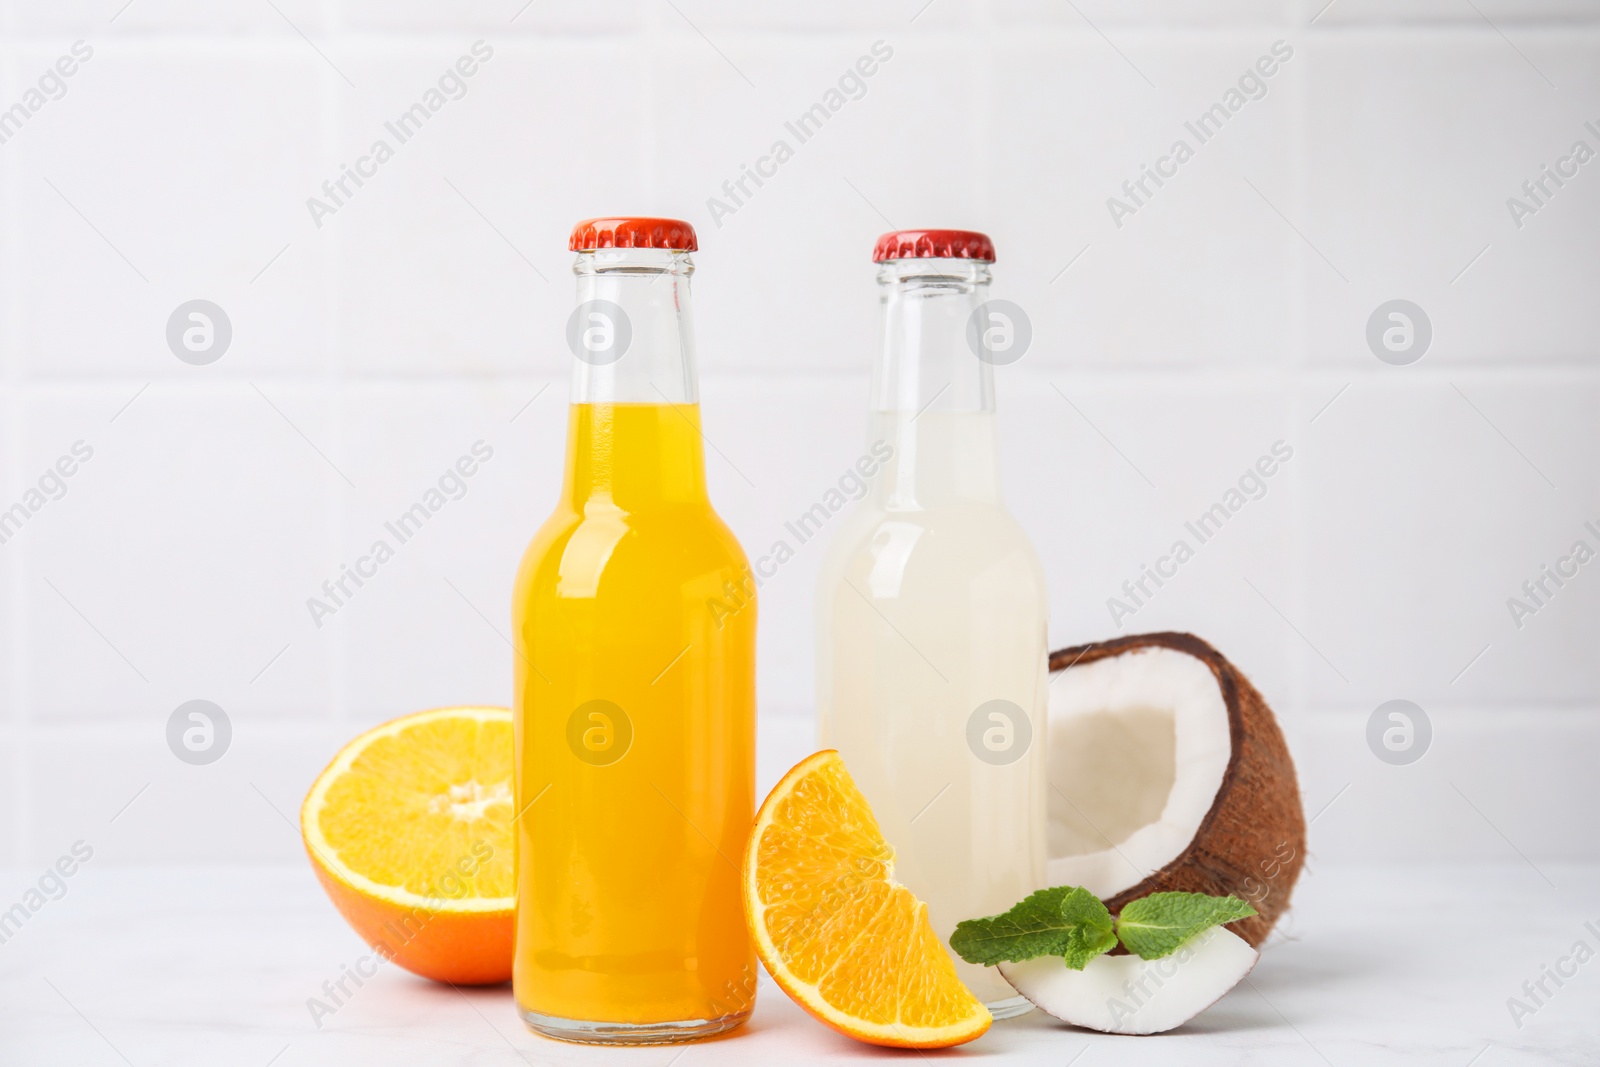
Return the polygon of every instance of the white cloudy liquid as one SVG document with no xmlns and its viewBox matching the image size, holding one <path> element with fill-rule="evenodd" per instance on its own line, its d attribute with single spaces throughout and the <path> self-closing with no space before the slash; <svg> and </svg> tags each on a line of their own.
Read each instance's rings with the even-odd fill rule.
<svg viewBox="0 0 1600 1067">
<path fill-rule="evenodd" d="M 821 741 L 839 750 L 897 853 L 896 878 L 928 903 L 933 926 L 945 945 L 957 921 L 1002 912 L 1045 883 L 1047 598 L 1042 569 L 1027 537 L 999 502 L 992 412 L 925 412 L 920 415 L 875 413 L 870 440 L 888 442 L 895 450 L 830 548 L 819 591 L 818 700 Z M 993 970 L 956 961 L 962 978 L 979 998 L 992 1005 L 1015 1000 L 1015 991 Z M 1007 700 L 1027 715 L 1031 737 L 1027 742 L 1005 719 L 980 716 L 979 757 L 969 745 L 969 721 L 981 704 Z"/>
</svg>

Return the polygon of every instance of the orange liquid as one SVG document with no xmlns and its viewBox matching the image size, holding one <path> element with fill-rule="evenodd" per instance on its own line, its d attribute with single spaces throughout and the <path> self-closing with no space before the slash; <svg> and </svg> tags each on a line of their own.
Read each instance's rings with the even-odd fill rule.
<svg viewBox="0 0 1600 1067">
<path fill-rule="evenodd" d="M 514 593 L 518 911 L 514 980 L 519 1009 L 561 1019 L 635 1024 L 714 1019 L 749 1011 L 755 996 L 755 963 L 742 912 L 738 867 L 754 811 L 754 670 L 756 607 L 744 554 L 707 499 L 698 408 L 690 404 L 578 404 L 570 408 L 567 475 L 562 501 L 534 538 L 522 561 Z"/>
</svg>

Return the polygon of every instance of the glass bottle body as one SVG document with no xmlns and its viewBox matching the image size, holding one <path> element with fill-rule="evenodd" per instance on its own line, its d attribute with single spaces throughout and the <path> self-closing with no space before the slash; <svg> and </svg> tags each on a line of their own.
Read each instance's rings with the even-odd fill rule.
<svg viewBox="0 0 1600 1067">
<path fill-rule="evenodd" d="M 567 1040 L 640 1043 L 690 1039 L 732 1028 L 748 1017 L 755 997 L 755 960 L 743 920 L 738 871 L 727 857 L 739 857 L 754 810 L 754 669 L 756 604 L 745 555 L 707 500 L 688 311 L 688 255 L 652 249 L 606 249 L 578 256 L 580 312 L 603 300 L 628 323 L 629 347 L 614 361 L 580 359 L 575 366 L 563 498 L 526 550 L 513 599 L 516 695 L 518 902 L 514 987 L 519 1010 L 532 1029 Z"/>
<path fill-rule="evenodd" d="M 1028 537 L 1006 510 L 999 495 L 992 370 L 967 347 L 967 319 L 986 296 L 987 265 L 963 260 L 901 260 L 884 264 L 885 343 L 875 380 L 868 449 L 888 457 L 832 545 L 823 569 L 818 602 L 818 698 L 821 741 L 839 750 L 897 852 L 896 877 L 927 902 L 934 928 L 944 942 L 960 919 L 996 914 L 1046 883 L 1045 752 L 1048 599 L 1042 569 Z M 1001 1018 L 1029 1007 L 995 972 L 956 960 L 962 979 Z"/>
</svg>

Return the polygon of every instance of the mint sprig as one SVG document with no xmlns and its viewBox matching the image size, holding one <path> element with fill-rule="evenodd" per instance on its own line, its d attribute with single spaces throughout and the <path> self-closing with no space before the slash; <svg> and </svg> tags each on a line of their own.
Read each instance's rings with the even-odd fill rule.
<svg viewBox="0 0 1600 1067">
<path fill-rule="evenodd" d="M 1114 921 L 1103 902 L 1083 887 L 1062 886 L 1036 891 L 1003 914 L 959 922 L 950 939 L 951 948 L 967 962 L 985 965 L 1026 960 L 1048 955 L 1060 955 L 1069 969 L 1082 970 L 1090 960 L 1114 947 L 1119 940 L 1131 952 L 1148 961 L 1170 955 L 1190 939 L 1212 927 L 1256 915 L 1254 907 L 1236 897 L 1177 892 L 1154 893 L 1129 903 Z"/>
</svg>

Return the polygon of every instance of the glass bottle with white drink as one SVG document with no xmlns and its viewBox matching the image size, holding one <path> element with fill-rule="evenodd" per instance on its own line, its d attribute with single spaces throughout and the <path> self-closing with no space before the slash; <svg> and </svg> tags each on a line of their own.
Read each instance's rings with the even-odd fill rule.
<svg viewBox="0 0 1600 1067">
<path fill-rule="evenodd" d="M 886 234 L 875 249 L 883 317 L 882 351 L 874 374 L 869 446 L 882 442 L 893 451 L 831 546 L 818 591 L 818 706 L 821 743 L 838 749 L 897 852 L 896 877 L 928 904 L 934 929 L 945 943 L 958 920 L 999 913 L 1046 882 L 1046 788 L 1047 592 L 1042 568 L 1027 536 L 1003 505 L 999 492 L 993 366 L 1020 354 L 1022 321 L 987 300 L 994 246 L 981 232 L 925 230 Z M 956 960 L 962 978 L 999 1019 L 1030 1008 L 995 971 Z"/>
</svg>

